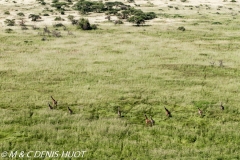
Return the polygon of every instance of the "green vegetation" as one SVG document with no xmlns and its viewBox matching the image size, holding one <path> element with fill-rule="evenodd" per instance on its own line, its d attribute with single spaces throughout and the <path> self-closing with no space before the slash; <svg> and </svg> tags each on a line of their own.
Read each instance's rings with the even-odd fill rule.
<svg viewBox="0 0 240 160">
<path fill-rule="evenodd" d="M 82 14 L 85 14 L 89 12 L 96 12 L 98 13 L 103 11 L 104 10 L 104 6 L 102 2 L 93 1 L 89 1 L 81 0 L 77 2 L 73 7 L 75 10 L 79 10 Z"/>
<path fill-rule="evenodd" d="M 155 13 L 154 12 L 150 12 L 144 13 L 142 10 L 138 9 L 131 8 L 129 11 L 129 13 L 131 16 L 132 17 L 128 18 L 128 21 L 134 23 L 136 23 L 138 27 L 140 24 L 144 24 L 145 22 L 145 20 L 149 20 L 153 19 L 157 17 Z"/>
<path fill-rule="evenodd" d="M 179 29 L 177 30 L 185 31 L 186 29 L 182 26 L 177 28 Z"/>
<path fill-rule="evenodd" d="M 88 19 L 81 18 L 78 22 L 77 29 L 88 30 L 90 30 L 95 29 L 93 30 L 97 29 L 97 26 L 95 24 L 91 25 L 88 20 Z"/>
<path fill-rule="evenodd" d="M 65 2 L 56 2 L 51 5 L 51 6 L 56 8 L 58 10 L 63 10 L 63 8 L 62 7 L 67 5 L 67 3 Z"/>
<path fill-rule="evenodd" d="M 27 17 L 33 20 L 31 21 L 38 21 L 36 20 L 41 19 L 41 16 L 39 15 L 33 14 L 31 14 Z"/>
<path fill-rule="evenodd" d="M 14 26 L 15 24 L 15 19 L 7 19 L 3 22 L 8 26 Z"/>
<path fill-rule="evenodd" d="M 9 11 L 5 11 L 4 14 L 6 15 L 10 15 L 10 12 Z"/>
<path fill-rule="evenodd" d="M 57 21 L 62 21 L 63 19 L 59 16 L 57 16 L 57 18 L 56 16 L 54 20 Z"/>
<path fill-rule="evenodd" d="M 6 34 L 7 33 L 10 33 L 14 31 L 10 28 L 9 28 L 5 29 Z"/>
<path fill-rule="evenodd" d="M 18 16 L 24 17 L 26 15 L 22 12 L 17 13 Z"/>
<path fill-rule="evenodd" d="M 53 22 L 54 26 L 44 26 L 38 25 L 39 30 L 28 29 L 23 31 L 20 26 L 6 27 L 0 32 L 0 86 L 1 90 L 0 99 L 0 123 L 1 127 L 0 134 L 1 152 L 18 151 L 86 151 L 83 157 L 77 159 L 100 160 L 133 160 L 196 159 L 194 160 L 209 159 L 213 160 L 220 159 L 240 159 L 239 95 L 240 77 L 240 70 L 239 47 L 240 43 L 239 32 L 240 16 L 233 14 L 237 7 L 230 10 L 224 6 L 221 11 L 221 15 L 211 14 L 202 5 L 199 12 L 188 9 L 183 10 L 181 5 L 177 11 L 166 6 L 161 11 L 153 7 L 145 7 L 142 11 L 133 9 L 120 10 L 116 12 L 124 15 L 124 25 L 116 25 L 108 22 L 100 23 L 97 30 L 80 30 L 93 28 L 86 15 L 78 21 L 80 15 L 68 16 L 69 25 Z M 132 27 L 126 20 L 132 17 L 141 17 L 145 22 L 155 16 L 151 12 L 156 12 L 157 18 L 144 27 Z M 155 119 L 155 125 L 151 127 L 146 127 L 144 114 Z M 58 102 L 58 106 L 51 110 L 48 105 L 51 101 L 51 94 Z M 167 118 L 164 106 L 171 111 L 172 118 Z M 55 158 L 42 157 L 41 159 L 65 159 L 59 157 Z M 118 107 L 122 112 L 122 118 L 118 117 Z M 198 107 L 203 111 L 202 117 L 198 113 Z M 67 106 L 73 110 L 73 114 L 69 114 Z M 69 24 L 74 21 L 79 29 Z M 220 105 L 222 101 L 225 109 L 221 110 Z M 66 11 L 65 17 L 73 12 Z M 74 31 L 74 36 L 69 34 Z M 31 13 L 42 13 L 36 11 Z M 182 30 L 186 28 L 184 32 L 178 30 Z M 94 18 L 92 14 L 90 18 Z"/>
</svg>

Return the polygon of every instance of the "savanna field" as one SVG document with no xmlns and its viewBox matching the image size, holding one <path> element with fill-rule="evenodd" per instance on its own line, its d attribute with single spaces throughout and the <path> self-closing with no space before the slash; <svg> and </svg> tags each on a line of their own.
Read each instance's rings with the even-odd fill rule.
<svg viewBox="0 0 240 160">
<path fill-rule="evenodd" d="M 165 1 L 120 1 L 144 12 L 154 12 L 157 16 L 152 19 L 143 21 L 139 24 L 128 19 L 120 19 L 124 24 L 113 24 L 120 18 L 112 13 L 108 15 L 113 19 L 106 19 L 106 12 L 99 12 L 81 13 L 72 7 L 78 1 L 72 1 L 63 13 L 53 6 L 53 1 L 46 1 L 46 5 L 40 4 L 44 1 L 23 5 L 21 1 L 0 1 L 1 6 L 0 13 L 1 26 L 0 33 L 0 86 L 1 90 L 0 99 L 0 153 L 8 153 L 6 158 L 1 154 L 1 159 L 74 159 L 97 160 L 141 160 L 186 159 L 236 160 L 240 159 L 240 109 L 239 105 L 240 69 L 240 34 L 240 2 L 225 0 L 218 4 L 179 0 Z M 87 30 L 79 29 L 78 24 L 72 25 L 69 16 L 74 14 L 76 20 L 83 17 L 90 20 L 91 25 L 96 23 L 97 29 Z M 145 113 L 148 118 L 152 117 L 156 123 L 152 126 L 146 123 Z M 33 22 L 28 16 L 32 14 L 40 15 L 41 19 Z M 5 19 L 15 19 L 14 26 L 8 25 Z M 170 111 L 172 116 L 168 118 L 164 106 Z M 10 153 L 18 151 L 16 156 L 9 157 Z M 51 96 L 58 102 L 56 106 L 52 101 Z M 53 152 L 49 156 L 44 151 Z M 55 19 L 63 16 L 64 20 Z M 50 15 L 47 17 L 42 15 L 45 13 Z M 121 117 L 117 114 L 121 110 Z M 20 16 L 20 11 L 25 15 Z M 73 113 L 69 112 L 68 107 Z"/>
</svg>

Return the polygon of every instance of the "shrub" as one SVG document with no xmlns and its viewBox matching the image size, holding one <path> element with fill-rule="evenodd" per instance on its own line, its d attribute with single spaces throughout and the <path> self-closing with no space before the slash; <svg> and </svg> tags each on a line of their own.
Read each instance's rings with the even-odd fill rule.
<svg viewBox="0 0 240 160">
<path fill-rule="evenodd" d="M 67 19 L 68 18 L 71 22 L 74 18 L 74 16 L 73 15 L 68 15 Z"/>
<path fill-rule="evenodd" d="M 8 26 L 14 26 L 15 24 L 15 19 L 9 20 L 11 19 L 7 19 L 3 22 Z"/>
<path fill-rule="evenodd" d="M 145 13 L 145 18 L 143 19 L 148 20 L 149 20 L 153 19 L 157 17 L 155 13 L 153 12 L 149 12 Z"/>
<path fill-rule="evenodd" d="M 117 15 L 117 14 L 119 10 L 115 9 L 112 9 L 110 10 L 105 13 L 108 15 Z"/>
<path fill-rule="evenodd" d="M 21 13 L 17 13 L 18 16 L 25 16 L 24 13 L 20 12 Z"/>
<path fill-rule="evenodd" d="M 186 29 L 182 26 L 177 28 L 179 29 L 177 30 L 185 31 Z"/>
<path fill-rule="evenodd" d="M 57 2 L 51 5 L 51 6 L 56 8 L 58 10 L 63 10 L 63 8 L 62 7 L 67 5 L 67 3 L 65 2 Z"/>
<path fill-rule="evenodd" d="M 54 20 L 56 21 L 60 21 L 63 20 L 59 15 L 57 18 L 56 16 Z"/>
<path fill-rule="evenodd" d="M 4 14 L 6 15 L 10 15 L 10 12 L 9 11 L 5 11 Z"/>
<path fill-rule="evenodd" d="M 7 29 L 4 30 L 6 31 L 4 32 L 9 33 L 13 32 L 13 30 L 9 28 Z"/>
<path fill-rule="evenodd" d="M 138 26 L 140 26 L 142 23 L 142 26 L 145 22 L 144 18 L 141 16 L 133 16 L 129 18 L 128 19 L 129 22 L 134 23 Z"/>
<path fill-rule="evenodd" d="M 41 18 L 39 15 L 31 14 L 30 14 L 28 18 L 31 18 L 33 22 L 34 21 L 37 21 L 38 19 L 42 19 Z"/>
<path fill-rule="evenodd" d="M 77 29 L 78 27 L 78 29 L 87 30 L 97 29 L 97 25 L 93 24 L 95 25 L 91 25 L 88 20 L 88 19 L 81 18 L 78 23 Z"/>
<path fill-rule="evenodd" d="M 130 13 L 130 11 L 129 10 L 125 10 L 123 11 L 117 15 L 119 17 L 117 18 L 123 19 L 127 19 L 129 17 Z"/>
<path fill-rule="evenodd" d="M 221 25 L 223 23 L 219 22 L 214 22 L 211 24 L 216 25 Z"/>
<path fill-rule="evenodd" d="M 46 2 L 42 1 L 41 4 L 42 5 L 46 5 Z"/>
<path fill-rule="evenodd" d="M 89 1 L 81 0 L 77 2 L 73 7 L 73 9 L 80 11 L 83 14 L 85 14 L 89 12 L 96 12 L 98 13 L 104 11 L 104 4 L 101 2 Z"/>
<path fill-rule="evenodd" d="M 65 26 L 61 23 L 56 23 L 58 24 L 53 25 L 53 27 L 61 27 Z"/>
<path fill-rule="evenodd" d="M 88 20 L 88 19 L 81 18 L 78 23 L 78 28 L 77 26 L 78 29 L 87 30 L 91 30 L 91 26 Z"/>
<path fill-rule="evenodd" d="M 49 14 L 45 13 L 44 12 L 43 16 L 49 16 Z"/>
</svg>

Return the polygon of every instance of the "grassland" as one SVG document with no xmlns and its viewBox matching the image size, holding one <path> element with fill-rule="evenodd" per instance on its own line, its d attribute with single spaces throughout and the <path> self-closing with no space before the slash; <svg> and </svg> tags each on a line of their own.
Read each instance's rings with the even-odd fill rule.
<svg viewBox="0 0 240 160">
<path fill-rule="evenodd" d="M 142 8 L 147 11 L 155 11 L 159 17 L 148 26 L 136 27 L 129 25 L 115 25 L 107 23 L 100 24 L 98 30 L 90 31 L 81 31 L 69 26 L 76 36 L 70 36 L 62 30 L 62 38 L 48 37 L 46 41 L 41 41 L 42 37 L 34 30 L 22 30 L 18 27 L 13 27 L 14 32 L 7 34 L 3 28 L 0 33 L 0 85 L 1 89 L 0 100 L 1 115 L 0 151 L 87 151 L 84 156 L 77 159 L 101 160 L 106 159 L 116 160 L 123 159 L 135 160 L 184 159 L 240 159 L 239 91 L 240 65 L 239 53 L 240 39 L 238 35 L 239 31 L 240 17 L 236 8 L 229 10 L 230 5 L 221 10 L 207 9 L 198 10 L 194 8 L 181 6 L 179 10 L 166 7 L 161 10 L 155 7 Z M 157 123 L 152 127 L 146 127 L 145 123 L 144 114 L 151 115 Z M 51 100 L 51 95 L 60 103 L 56 109 L 50 111 L 47 105 Z M 172 118 L 167 118 L 164 109 L 165 105 L 172 113 Z M 118 119 L 117 112 L 119 106 L 122 111 L 124 117 Z M 204 116 L 198 116 L 198 107 L 203 110 Z M 68 106 L 75 112 L 70 116 L 67 111 Z M 225 111 L 220 110 L 220 101 L 225 107 Z M 177 30 L 179 26 L 184 26 L 186 31 Z M 223 66 L 218 62 L 223 60 Z"/>
</svg>

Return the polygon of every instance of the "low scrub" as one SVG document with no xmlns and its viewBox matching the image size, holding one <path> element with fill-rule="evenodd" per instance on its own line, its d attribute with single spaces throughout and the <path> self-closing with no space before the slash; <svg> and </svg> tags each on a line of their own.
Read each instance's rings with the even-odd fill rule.
<svg viewBox="0 0 240 160">
<path fill-rule="evenodd" d="M 14 26 L 15 24 L 15 19 L 7 19 L 3 22 L 8 26 Z"/>
<path fill-rule="evenodd" d="M 81 18 L 78 23 L 77 27 L 78 29 L 87 30 L 97 29 L 97 26 L 96 25 L 92 25 L 90 24 L 88 19 L 82 18 Z"/>
</svg>

